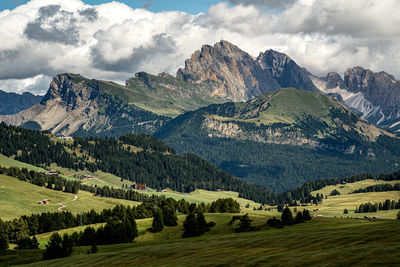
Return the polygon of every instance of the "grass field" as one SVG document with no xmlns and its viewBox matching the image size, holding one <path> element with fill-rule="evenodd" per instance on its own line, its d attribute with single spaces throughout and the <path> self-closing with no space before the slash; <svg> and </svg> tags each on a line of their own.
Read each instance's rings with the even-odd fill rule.
<svg viewBox="0 0 400 267">
<path fill-rule="evenodd" d="M 200 237 L 185 239 L 180 237 L 182 230 L 180 226 L 171 228 L 167 227 L 163 232 L 155 234 L 147 233 L 137 238 L 136 243 L 104 246 L 100 246 L 97 254 L 86 255 L 87 247 L 76 247 L 71 257 L 43 262 L 34 263 L 28 266 L 166 266 L 331 266 L 396 266 L 400 259 L 400 235 L 392 234 L 400 231 L 400 222 L 391 220 L 380 220 L 374 221 L 350 219 L 318 218 L 305 223 L 278 229 L 265 227 L 265 222 L 268 217 L 251 215 L 255 225 L 264 226 L 264 230 L 246 233 L 234 233 L 233 226 L 227 225 L 232 214 L 207 214 L 205 219 L 214 221 L 218 224 L 211 231 Z M 148 222 L 138 220 L 139 228 L 148 227 Z"/>
<path fill-rule="evenodd" d="M 332 190 L 337 189 L 340 193 L 340 195 L 334 196 L 328 196 L 328 198 L 323 200 L 321 205 L 316 206 L 314 205 L 309 208 L 314 209 L 319 209 L 314 214 L 319 214 L 323 216 L 336 217 L 353 217 L 361 218 L 365 216 L 374 216 L 389 219 L 395 219 L 399 210 L 379 211 L 375 213 L 354 213 L 355 208 L 361 204 L 369 202 L 374 203 L 378 203 L 383 202 L 387 199 L 396 200 L 396 201 L 400 199 L 400 191 L 380 192 L 361 193 L 353 194 L 347 194 L 357 189 L 368 187 L 368 186 L 387 183 L 390 184 L 400 183 L 400 181 L 382 181 L 369 179 L 369 180 L 360 181 L 353 183 L 349 183 L 342 185 L 327 186 L 320 190 L 312 192 L 315 196 L 318 193 L 325 195 L 329 195 Z M 349 214 L 343 214 L 345 208 L 349 210 Z"/>
<path fill-rule="evenodd" d="M 74 198 L 74 194 L 66 193 L 37 186 L 26 182 L 20 181 L 15 178 L 3 175 L 0 175 L 0 218 L 6 220 L 33 213 L 50 212 L 56 212 L 61 205 L 59 203 L 70 201 Z M 65 204 L 67 206 L 63 210 L 74 212 L 82 212 L 92 210 L 90 209 L 101 210 L 107 208 L 111 208 L 118 204 L 131 205 L 137 204 L 138 202 L 116 199 L 96 197 L 93 197 L 91 193 L 83 191 L 80 191 L 77 195 L 78 199 L 73 202 Z M 51 203 L 47 205 L 39 205 L 38 201 L 46 198 L 51 200 Z"/>
</svg>

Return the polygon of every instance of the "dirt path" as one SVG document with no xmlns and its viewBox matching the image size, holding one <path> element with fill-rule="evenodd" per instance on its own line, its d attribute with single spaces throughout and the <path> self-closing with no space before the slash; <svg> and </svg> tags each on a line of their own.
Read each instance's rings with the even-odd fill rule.
<svg viewBox="0 0 400 267">
<path fill-rule="evenodd" d="M 65 204 L 73 202 L 77 200 L 78 199 L 78 195 L 77 197 L 75 194 L 74 199 L 72 199 L 72 200 L 60 203 L 56 203 L 60 205 L 62 205 L 57 209 L 60 211 L 62 211 L 66 206 Z"/>
</svg>

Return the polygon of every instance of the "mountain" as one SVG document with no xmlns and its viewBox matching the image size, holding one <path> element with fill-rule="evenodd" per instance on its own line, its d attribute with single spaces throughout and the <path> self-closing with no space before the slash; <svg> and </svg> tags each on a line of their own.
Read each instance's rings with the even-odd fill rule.
<svg viewBox="0 0 400 267">
<path fill-rule="evenodd" d="M 253 183 L 264 185 L 277 192 L 288 189 L 312 179 L 339 177 L 368 172 L 374 173 L 394 171 L 398 168 L 400 141 L 395 135 L 371 125 L 333 98 L 319 93 L 291 88 L 287 88 L 279 91 L 270 92 L 243 103 L 232 103 L 216 104 L 183 114 L 164 125 L 155 135 L 181 153 L 194 153 L 212 162 L 222 169 Z"/>
<path fill-rule="evenodd" d="M 400 81 L 396 80 L 393 75 L 383 72 L 376 73 L 370 70 L 359 67 L 354 67 L 347 70 L 344 74 L 343 80 L 338 73 L 329 73 L 326 77 L 320 78 L 312 77 L 313 81 L 318 89 L 327 94 L 334 94 L 340 97 L 346 106 L 356 111 L 371 123 L 394 132 L 400 131 Z"/>
<path fill-rule="evenodd" d="M 54 132 L 66 135 L 74 134 L 89 135 L 87 134 L 110 135 L 116 135 L 122 132 L 130 132 L 138 129 L 143 132 L 150 132 L 161 124 L 166 119 L 163 117 L 142 109 L 133 105 L 129 105 L 129 97 L 146 98 L 144 96 L 127 91 L 125 88 L 113 83 L 87 79 L 79 75 L 69 74 L 61 74 L 54 77 L 46 94 L 43 98 L 41 102 L 32 107 L 17 114 L 9 116 L 1 116 L 0 118 L 8 124 L 24 126 L 28 128 L 50 130 Z M 128 98 L 128 93 L 131 93 Z"/>
<path fill-rule="evenodd" d="M 116 136 L 124 133 L 135 132 L 153 133 L 158 130 L 163 123 L 176 116 L 185 112 L 216 103 L 223 103 L 229 101 L 245 101 L 270 91 L 275 91 L 287 86 L 314 91 L 318 90 L 313 84 L 309 72 L 299 66 L 287 56 L 272 50 L 267 51 L 254 58 L 234 45 L 226 41 L 220 41 L 213 46 L 205 45 L 185 61 L 185 67 L 178 70 L 176 76 L 165 73 L 154 75 L 143 72 L 136 73 L 134 77 L 127 80 L 125 86 L 110 82 L 91 79 L 86 78 L 78 74 L 64 74 L 56 75 L 50 85 L 48 92 L 40 103 L 15 115 L 7 116 L 0 116 L 0 120 L 13 125 L 22 125 L 27 128 L 50 130 L 54 133 L 66 135 L 87 135 Z"/>
<path fill-rule="evenodd" d="M 40 102 L 42 98 L 42 96 L 40 96 L 34 95 L 28 92 L 24 92 L 23 94 L 9 93 L 0 90 L 0 115 L 5 115 L 18 113 L 18 112 L 31 107 Z"/>
</svg>

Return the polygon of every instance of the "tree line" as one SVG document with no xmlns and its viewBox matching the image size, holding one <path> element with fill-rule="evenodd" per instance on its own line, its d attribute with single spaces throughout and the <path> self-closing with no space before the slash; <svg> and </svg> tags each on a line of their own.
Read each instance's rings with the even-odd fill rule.
<svg viewBox="0 0 400 267">
<path fill-rule="evenodd" d="M 183 199 L 177 200 L 170 198 L 158 197 L 154 197 L 148 199 L 137 206 L 128 206 L 118 205 L 111 209 L 104 209 L 98 212 L 92 209 L 91 211 L 78 214 L 73 214 L 69 211 L 55 212 L 46 212 L 39 214 L 25 215 L 6 222 L 1 222 L 2 232 L 7 238 L 8 242 L 17 243 L 23 238 L 47 232 L 76 227 L 80 225 L 89 225 L 99 223 L 104 223 L 111 219 L 122 221 L 127 217 L 137 219 L 141 219 L 153 217 L 159 213 L 154 211 L 155 207 L 161 214 L 162 225 L 173 226 L 177 224 L 176 212 L 186 214 L 195 212 L 210 213 L 235 213 L 239 211 L 240 204 L 231 198 L 219 199 L 209 204 L 199 203 L 201 204 L 191 203 Z"/>
<path fill-rule="evenodd" d="M 361 188 L 353 191 L 352 193 L 360 193 L 377 192 L 396 191 L 400 191 L 400 183 L 397 183 L 393 185 L 389 184 L 380 184 L 369 186 L 365 188 Z"/>
<path fill-rule="evenodd" d="M 397 202 L 394 200 L 387 199 L 383 202 L 379 203 L 375 203 L 373 204 L 369 202 L 367 203 L 362 204 L 358 207 L 355 209 L 355 213 L 371 213 L 376 212 L 379 210 L 389 210 L 400 209 L 400 198 Z"/>
</svg>

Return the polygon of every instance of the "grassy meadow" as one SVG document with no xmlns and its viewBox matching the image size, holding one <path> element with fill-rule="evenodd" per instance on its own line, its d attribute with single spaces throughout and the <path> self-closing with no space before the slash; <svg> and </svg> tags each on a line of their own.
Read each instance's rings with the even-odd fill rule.
<svg viewBox="0 0 400 267">
<path fill-rule="evenodd" d="M 396 266 L 400 259 L 400 235 L 392 234 L 400 230 L 400 222 L 392 220 L 380 220 L 372 221 L 360 219 L 316 218 L 308 222 L 286 227 L 282 229 L 270 228 L 264 224 L 269 217 L 264 215 L 251 214 L 250 217 L 253 221 L 253 225 L 262 227 L 261 231 L 242 233 L 234 233 L 234 225 L 227 225 L 233 214 L 206 214 L 207 221 L 213 220 L 217 224 L 211 231 L 200 237 L 185 239 L 181 238 L 182 230 L 180 217 L 180 225 L 176 227 L 167 227 L 160 233 L 154 234 L 147 232 L 143 233 L 143 228 L 150 226 L 151 220 L 137 220 L 138 225 L 141 233 L 134 243 L 114 245 L 100 246 L 97 254 L 86 255 L 87 247 L 79 247 L 75 248 L 72 256 L 67 258 L 33 263 L 28 266 L 160 266 L 305 266 L 374 266 L 379 264 L 386 266 Z"/>
<path fill-rule="evenodd" d="M 33 213 L 50 212 L 56 212 L 61 205 L 60 203 L 67 202 L 73 200 L 75 195 L 74 194 L 66 193 L 37 186 L 26 182 L 20 181 L 18 179 L 4 175 L 0 175 L 0 218 L 7 220 L 18 217 L 22 215 L 28 215 Z M 138 203 L 132 201 L 108 198 L 94 197 L 90 192 L 80 191 L 76 196 L 79 198 L 75 201 L 65 204 L 66 206 L 63 210 L 74 212 L 82 212 L 94 209 L 98 211 L 107 208 L 111 208 L 118 204 L 130 205 L 134 205 Z M 39 205 L 37 202 L 44 199 L 50 199 L 51 203 L 47 205 Z"/>
<path fill-rule="evenodd" d="M 378 211 L 375 213 L 354 213 L 355 209 L 361 204 L 369 202 L 374 203 L 378 203 L 383 202 L 387 199 L 398 201 L 400 198 L 400 191 L 378 192 L 361 193 L 353 194 L 347 194 L 357 189 L 364 188 L 372 185 L 389 183 L 387 184 L 392 184 L 400 183 L 400 181 L 382 181 L 369 179 L 369 180 L 360 181 L 353 183 L 349 183 L 342 185 L 336 185 L 324 187 L 323 189 L 313 192 L 314 196 L 318 193 L 325 195 L 328 195 L 335 189 L 339 191 L 341 195 L 333 196 L 328 196 L 328 198 L 323 200 L 321 205 L 308 207 L 312 209 L 312 210 L 317 209 L 319 210 L 314 212 L 314 215 L 320 215 L 330 217 L 346 217 L 361 218 L 365 216 L 385 218 L 386 219 L 395 219 L 399 210 Z M 344 214 L 344 209 L 346 209 L 350 212 L 348 214 Z"/>
</svg>

